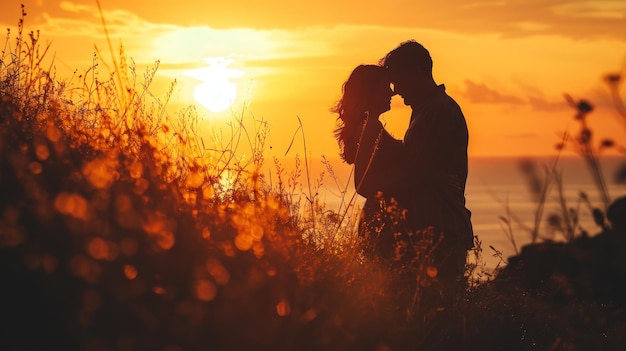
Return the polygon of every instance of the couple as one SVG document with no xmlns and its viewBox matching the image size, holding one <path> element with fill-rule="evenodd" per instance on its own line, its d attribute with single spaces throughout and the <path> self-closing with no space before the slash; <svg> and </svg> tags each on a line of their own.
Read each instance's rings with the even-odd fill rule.
<svg viewBox="0 0 626 351">
<path fill-rule="evenodd" d="M 343 86 L 343 94 L 335 108 L 339 126 L 335 133 L 345 161 L 355 166 L 354 177 L 356 191 L 366 199 L 358 231 L 373 248 L 372 252 L 384 260 L 416 263 L 408 255 L 429 255 L 429 276 L 435 276 L 441 287 L 447 290 L 464 285 L 464 268 L 468 251 L 473 245 L 473 234 L 469 211 L 465 207 L 465 187 L 468 169 L 467 149 L 468 143 L 468 131 L 464 116 L 459 106 L 445 91 L 445 86 L 436 84 L 432 75 L 432 60 L 428 50 L 414 40 L 408 40 L 387 54 L 378 65 L 361 65 L 355 68 Z M 391 97 L 397 93 L 412 110 L 409 126 L 403 140 L 398 140 L 388 134 L 378 117 L 391 108 Z M 420 249 L 409 243 L 415 240 L 417 232 L 434 234 L 430 247 Z"/>
</svg>

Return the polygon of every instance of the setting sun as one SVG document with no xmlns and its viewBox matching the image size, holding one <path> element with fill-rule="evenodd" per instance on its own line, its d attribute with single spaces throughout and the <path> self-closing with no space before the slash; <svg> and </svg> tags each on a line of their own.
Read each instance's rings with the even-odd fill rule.
<svg viewBox="0 0 626 351">
<path fill-rule="evenodd" d="M 233 103 L 237 95 L 237 85 L 229 80 L 243 75 L 243 71 L 227 67 L 234 61 L 230 58 L 222 57 L 204 58 L 209 67 L 207 68 L 200 68 L 184 72 L 188 75 L 202 81 L 194 90 L 194 97 L 197 102 L 212 112 L 223 112 Z"/>
</svg>

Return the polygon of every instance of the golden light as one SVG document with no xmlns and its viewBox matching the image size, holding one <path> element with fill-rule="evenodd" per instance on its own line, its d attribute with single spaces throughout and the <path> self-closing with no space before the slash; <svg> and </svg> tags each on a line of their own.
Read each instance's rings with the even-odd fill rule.
<svg viewBox="0 0 626 351">
<path fill-rule="evenodd" d="M 225 170 L 220 176 L 218 182 L 220 189 L 221 193 L 225 193 L 233 189 L 235 182 L 234 176 L 227 170 Z"/>
<path fill-rule="evenodd" d="M 283 299 L 276 305 L 276 310 L 278 315 L 282 317 L 284 317 L 290 314 L 291 310 L 291 308 L 290 304 L 287 300 Z"/>
<path fill-rule="evenodd" d="M 190 70 L 184 73 L 203 82 L 195 87 L 194 94 L 195 100 L 211 112 L 222 112 L 232 105 L 237 95 L 237 84 L 229 80 L 244 75 L 242 70 L 227 67 L 233 62 L 233 58 L 222 57 L 204 58 L 209 67 Z"/>
<path fill-rule="evenodd" d="M 216 296 L 218 291 L 215 285 L 210 281 L 206 279 L 203 279 L 196 282 L 195 288 L 196 296 L 199 300 L 207 302 L 213 300 Z"/>
</svg>

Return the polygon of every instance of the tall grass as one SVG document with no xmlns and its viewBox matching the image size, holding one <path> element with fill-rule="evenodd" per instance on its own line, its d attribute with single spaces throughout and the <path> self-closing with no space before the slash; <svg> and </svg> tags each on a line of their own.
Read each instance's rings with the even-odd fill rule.
<svg viewBox="0 0 626 351">
<path fill-rule="evenodd" d="M 600 232 L 611 229 L 606 217 L 607 209 L 611 203 L 611 199 L 602 167 L 601 157 L 608 149 L 617 149 L 620 154 L 626 156 L 626 148 L 620 141 L 595 135 L 594 131 L 591 127 L 589 121 L 590 116 L 594 109 L 592 103 L 584 99 L 576 100 L 571 96 L 566 94 L 565 99 L 568 105 L 575 110 L 574 119 L 577 123 L 578 129 L 576 133 L 565 132 L 556 147 L 559 153 L 550 164 L 543 166 L 543 174 L 539 174 L 537 166 L 534 162 L 527 160 L 520 163 L 520 168 L 528 183 L 530 193 L 536 204 L 533 226 L 529 227 L 522 224 L 519 220 L 515 219 L 529 234 L 531 244 L 536 244 L 541 239 L 553 239 L 555 234 L 560 234 L 568 243 L 582 236 L 588 236 L 590 231 L 595 229 L 581 227 L 580 219 L 584 210 L 591 215 Z M 600 201 L 600 205 L 591 203 L 589 195 L 581 191 L 573 204 L 566 199 L 565 195 L 562 171 L 558 170 L 562 150 L 570 149 L 584 161 L 591 176 Z M 624 110 L 624 104 L 620 94 L 620 87 L 622 79 L 622 73 L 607 74 L 604 80 L 608 85 L 618 119 L 624 127 L 626 133 L 626 114 Z M 545 208 L 549 201 L 548 196 L 556 188 L 556 203 L 558 210 L 544 216 Z M 626 162 L 624 162 L 613 178 L 618 183 L 625 184 Z M 505 233 L 519 254 L 508 218 L 502 218 L 503 222 L 508 224 Z M 507 207 L 507 214 L 511 215 Z M 546 224 L 547 229 L 541 227 Z M 542 238 L 541 233 L 545 233 Z"/>
</svg>

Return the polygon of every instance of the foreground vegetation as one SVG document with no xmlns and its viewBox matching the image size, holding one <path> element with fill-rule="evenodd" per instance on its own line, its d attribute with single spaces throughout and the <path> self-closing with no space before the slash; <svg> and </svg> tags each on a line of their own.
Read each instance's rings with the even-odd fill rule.
<svg viewBox="0 0 626 351">
<path fill-rule="evenodd" d="M 197 135 L 192 108 L 172 117 L 165 110 L 167 97 L 153 97 L 149 88 L 156 66 L 139 79 L 121 50 L 114 69 L 104 80 L 95 65 L 69 83 L 56 80 L 51 65 L 43 66 L 48 47 L 39 47 L 39 33 L 25 34 L 21 17 L 18 34 L 8 34 L 0 64 L 0 329 L 0 350 L 58 349 L 63 350 L 445 350 L 453 349 L 488 350 L 622 350 L 626 344 L 624 305 L 567 290 L 569 276 L 561 273 L 551 280 L 549 267 L 542 267 L 549 277 L 533 285 L 533 277 L 521 281 L 521 274 L 509 273 L 496 280 L 474 281 L 453 306 L 426 318 L 425 307 L 412 303 L 421 290 L 396 283 L 407 268 L 392 268 L 363 256 L 354 232 L 356 216 L 351 205 L 337 214 L 317 202 L 314 190 L 301 195 L 299 170 L 288 174 L 277 160 L 273 171 L 262 172 L 265 131 L 261 125 L 240 119 L 225 142 L 208 142 Z M 244 143 L 253 150 L 251 158 L 242 161 L 236 148 Z M 468 276 L 481 271 L 479 265 L 468 267 Z M 474 254 L 480 263 L 481 248 L 479 240 Z M 423 271 L 410 272 L 423 280 Z"/>
</svg>

